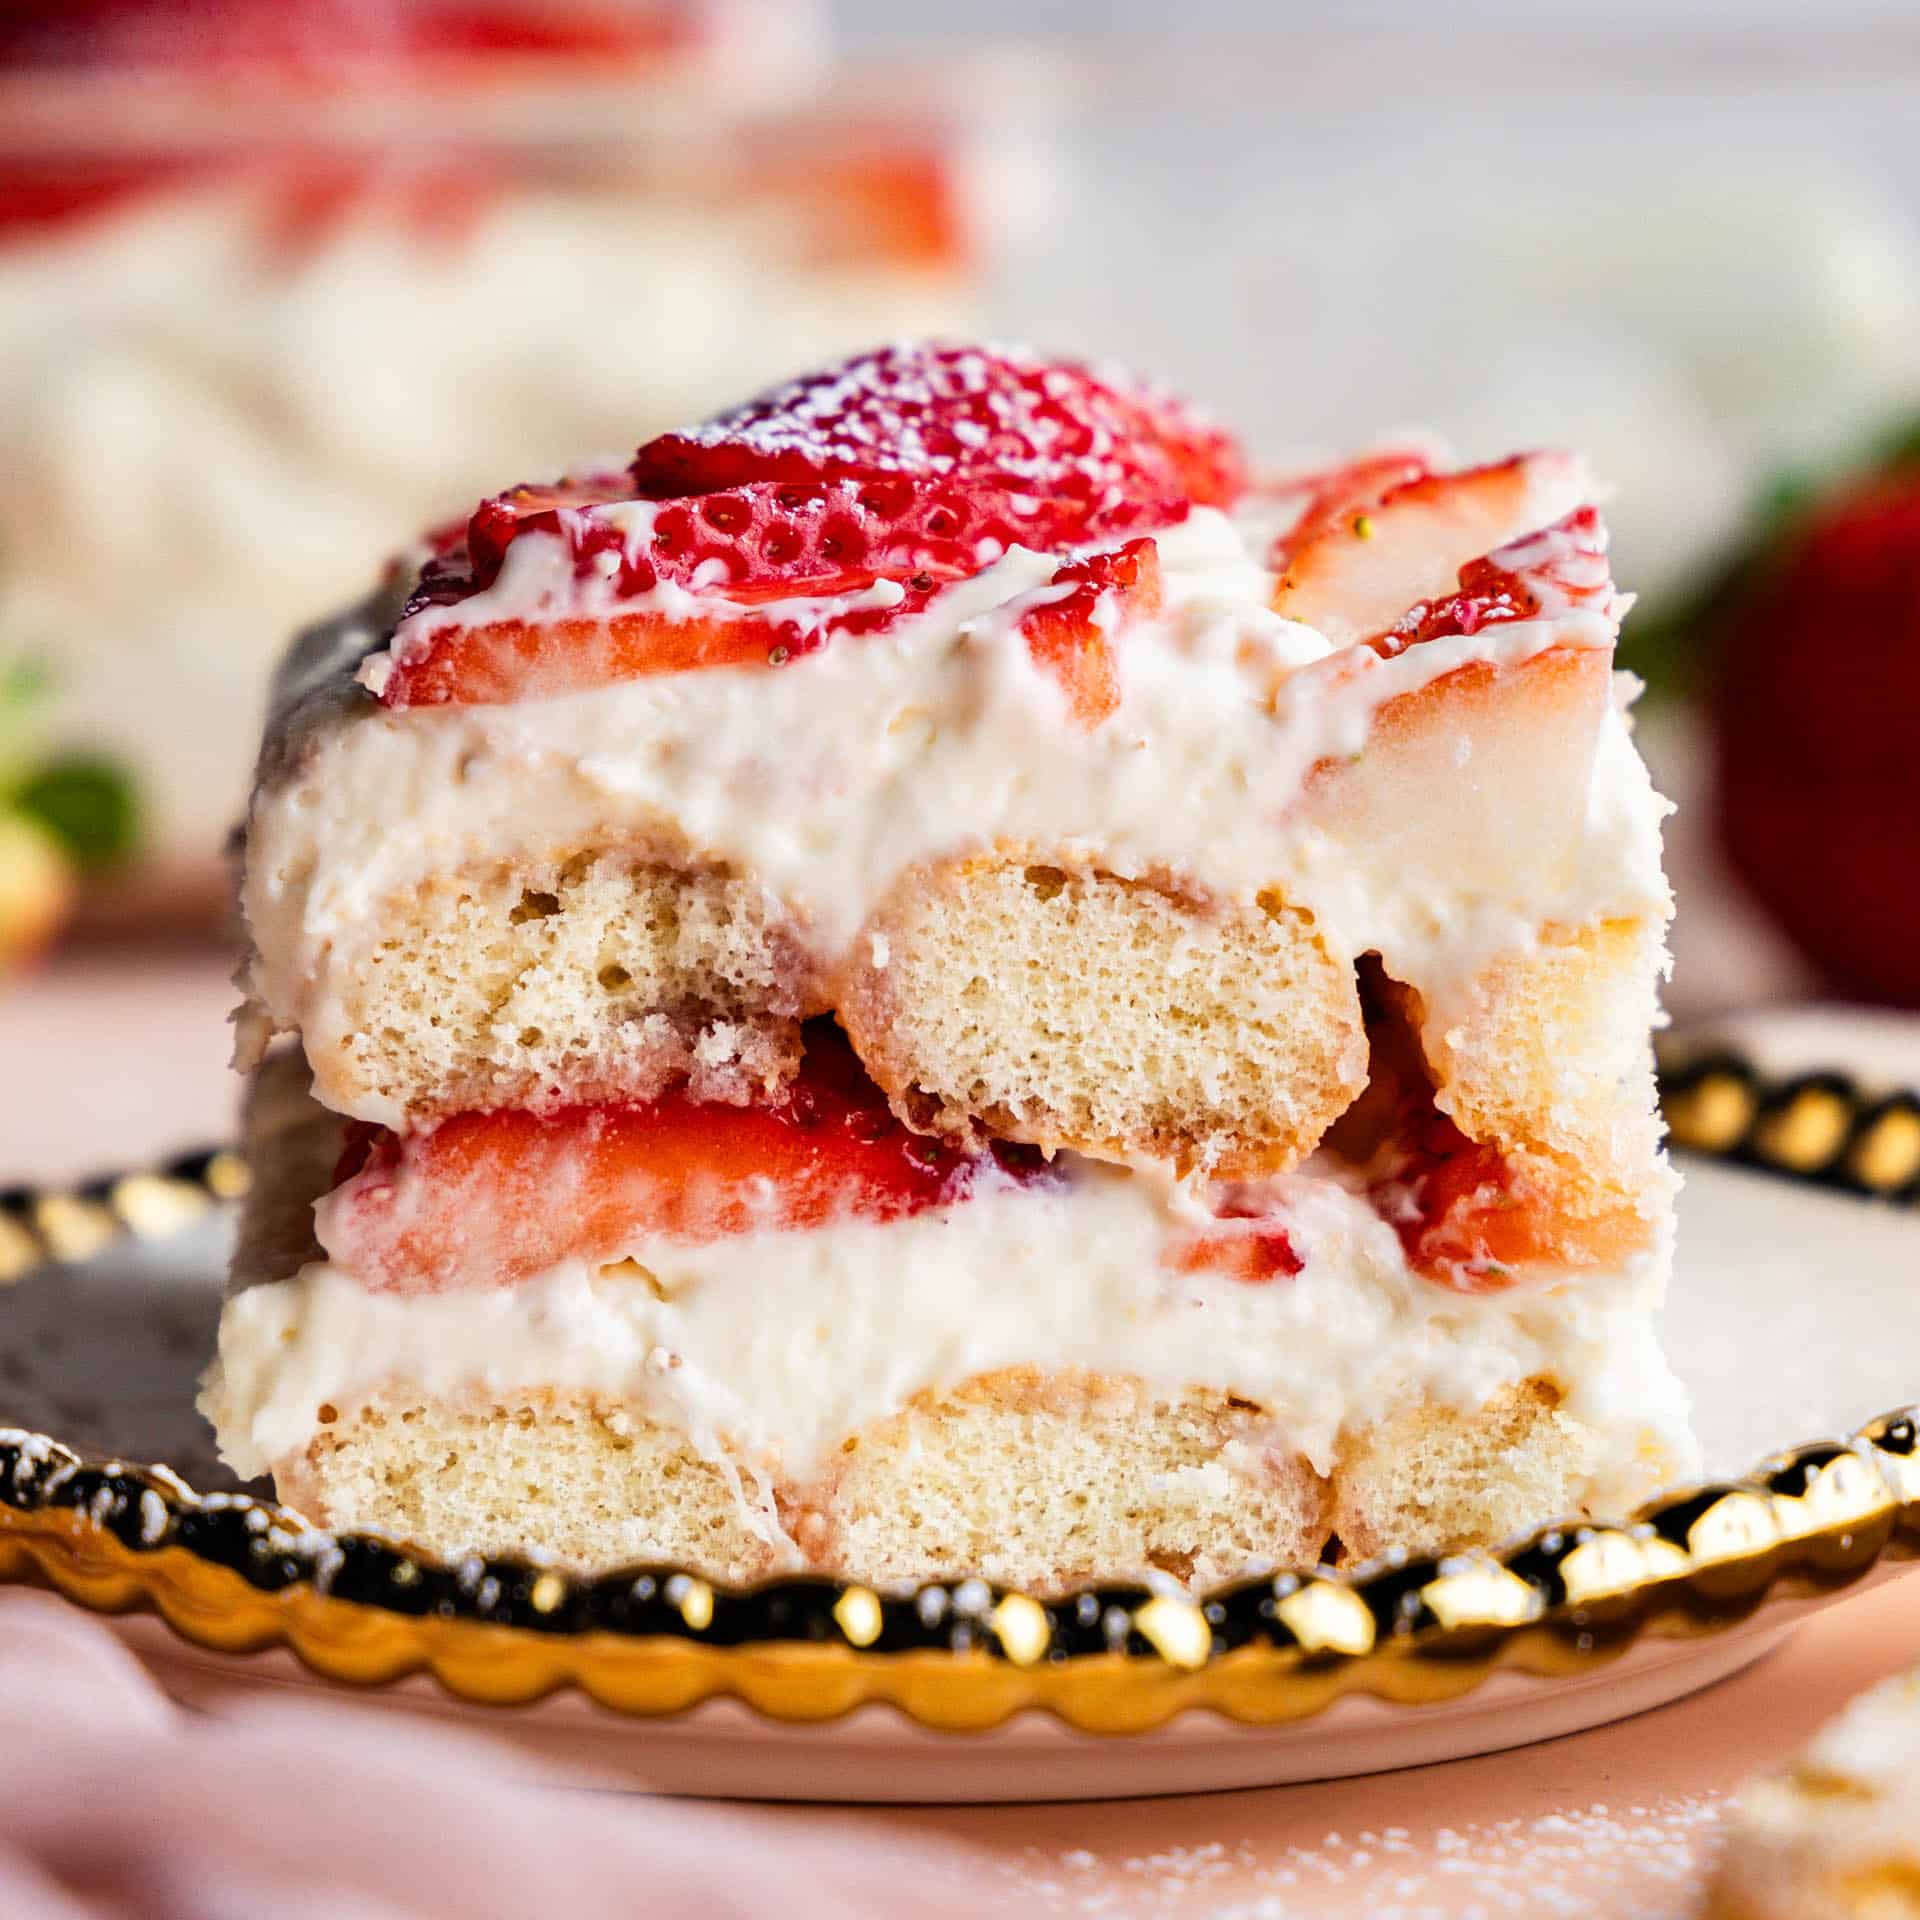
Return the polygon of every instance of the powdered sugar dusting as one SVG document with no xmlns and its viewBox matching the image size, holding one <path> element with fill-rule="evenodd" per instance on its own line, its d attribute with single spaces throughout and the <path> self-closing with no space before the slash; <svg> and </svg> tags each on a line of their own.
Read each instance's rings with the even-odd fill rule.
<svg viewBox="0 0 1920 1920">
<path fill-rule="evenodd" d="M 1054 497 L 1064 491 L 1094 508 L 1185 501 L 1224 505 L 1244 484 L 1242 460 L 1229 438 L 1182 404 L 1119 371 L 1041 357 L 1024 348 L 897 343 L 788 382 L 703 425 L 661 437 L 640 450 L 632 473 L 643 494 L 680 496 L 697 466 L 701 490 L 751 479 L 811 479 L 892 473 L 930 479 L 985 481 L 1014 491 Z M 714 454 L 733 455 L 741 472 L 716 472 Z"/>
<path fill-rule="evenodd" d="M 1331 1914 L 1364 1913 L 1372 1920 L 1493 1920 L 1503 1915 L 1633 1916 L 1635 1920 L 1680 1920 L 1694 1913 L 1716 1853 L 1726 1801 L 1710 1796 L 1675 1796 L 1626 1806 L 1599 1802 L 1563 1811 L 1419 1833 L 1396 1825 L 1327 1834 L 1312 1844 L 1264 1845 L 1249 1838 L 1173 1846 L 1137 1856 L 1103 1855 L 1082 1847 L 1054 1853 L 1034 1848 L 1004 1866 L 1012 1910 L 1059 1914 L 1203 1916 L 1208 1920 L 1323 1920 Z"/>
<path fill-rule="evenodd" d="M 1196 507 L 1226 508 L 1245 490 L 1246 466 L 1236 442 L 1183 405 L 1122 375 L 1016 350 L 901 344 L 798 378 L 706 424 L 649 440 L 624 474 L 591 472 L 550 485 L 522 485 L 481 503 L 464 530 L 442 529 L 391 639 L 390 660 L 369 662 L 360 681 L 391 707 L 547 697 L 645 673 L 722 665 L 783 664 L 835 633 L 874 633 L 925 607 L 939 587 L 974 576 L 1014 548 L 1061 555 L 1182 522 Z M 831 602 L 828 616 L 811 624 L 795 612 L 802 601 Z M 876 585 L 889 589 L 884 606 L 860 603 Z M 609 625 L 622 632 L 608 653 Z"/>
</svg>

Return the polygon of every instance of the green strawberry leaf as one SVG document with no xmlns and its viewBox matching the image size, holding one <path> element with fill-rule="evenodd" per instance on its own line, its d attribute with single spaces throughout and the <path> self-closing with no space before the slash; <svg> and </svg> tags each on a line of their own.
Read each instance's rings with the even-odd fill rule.
<svg viewBox="0 0 1920 1920">
<path fill-rule="evenodd" d="M 1867 466 L 1870 471 L 1893 471 L 1920 465 L 1920 415 L 1913 415 L 1878 437 L 1870 448 Z"/>
<path fill-rule="evenodd" d="M 131 780 L 123 769 L 99 756 L 73 752 L 42 764 L 19 785 L 12 797 L 14 807 L 34 819 L 59 839 L 79 866 L 93 868 L 108 864 L 130 852 L 138 833 L 138 808 Z"/>
</svg>

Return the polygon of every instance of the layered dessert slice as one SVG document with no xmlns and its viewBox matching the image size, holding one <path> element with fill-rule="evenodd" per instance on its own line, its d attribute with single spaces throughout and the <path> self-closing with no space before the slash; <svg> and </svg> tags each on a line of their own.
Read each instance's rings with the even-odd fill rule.
<svg viewBox="0 0 1920 1920">
<path fill-rule="evenodd" d="M 1112 371 L 1004 350 L 897 346 L 796 381 L 706 425 L 649 442 L 629 467 L 500 494 L 414 552 L 381 599 L 306 637 L 283 671 L 246 837 L 248 1141 L 259 1172 L 205 1401 L 229 1457 L 332 1526 L 378 1526 L 435 1549 L 546 1550 L 588 1567 L 667 1557 L 729 1579 L 803 1566 L 876 1582 L 979 1573 L 1042 1590 L 1156 1569 L 1203 1585 L 1255 1563 L 1443 1547 L 1629 1503 L 1690 1460 L 1683 1404 L 1651 1331 L 1670 1260 L 1672 1180 L 1660 1152 L 1649 1059 L 1667 911 L 1656 798 L 1631 744 L 1610 660 L 1623 602 L 1581 464 L 1548 452 L 1455 471 L 1412 446 L 1299 475 L 1252 475 L 1230 435 Z"/>
</svg>

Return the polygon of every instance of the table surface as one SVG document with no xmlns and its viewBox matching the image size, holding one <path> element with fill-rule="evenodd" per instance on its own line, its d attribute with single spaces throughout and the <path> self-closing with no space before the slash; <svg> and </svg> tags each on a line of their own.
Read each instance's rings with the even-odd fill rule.
<svg viewBox="0 0 1920 1920">
<path fill-rule="evenodd" d="M 1252 1920 L 1367 1913 L 1380 1919 L 1520 1913 L 1658 1916 L 1688 1913 L 1713 1852 L 1725 1800 L 1747 1776 L 1780 1760 L 1862 1686 L 1920 1657 L 1920 1580 L 1904 1576 L 1820 1613 L 1754 1668 L 1693 1698 L 1611 1727 L 1501 1755 L 1323 1785 L 1094 1805 L 892 1810 L 865 1816 L 876 1827 L 945 1837 L 986 1851 L 990 1868 L 979 1889 L 981 1911 Z M 0 996 L 0 1065 L 15 1096 L 0 1105 L 0 1165 L 8 1179 L 69 1177 L 224 1138 L 235 1092 L 226 1070 L 227 962 L 209 953 L 63 957 Z M 806 1821 L 808 1809 L 768 1809 L 768 1822 Z"/>
<path fill-rule="evenodd" d="M 1693 1914 L 1717 1849 L 1725 1804 L 1746 1778 L 1781 1761 L 1852 1696 L 1888 1673 L 1920 1661 L 1920 1577 L 1908 1572 L 1805 1620 L 1781 1647 L 1742 1673 L 1687 1699 L 1605 1728 L 1495 1755 L 1326 1784 L 1088 1805 L 898 1810 L 872 1816 L 879 1828 L 936 1835 L 987 1851 L 994 1869 L 982 1912 L 1166 1917 L 1170 1920 L 1327 1920 L 1348 1915 L 1390 1920 L 1565 1914 L 1592 1920 L 1667 1920 Z"/>
</svg>

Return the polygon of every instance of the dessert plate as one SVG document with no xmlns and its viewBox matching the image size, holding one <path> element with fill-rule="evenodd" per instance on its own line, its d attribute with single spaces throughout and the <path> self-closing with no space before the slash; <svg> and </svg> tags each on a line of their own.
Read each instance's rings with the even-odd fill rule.
<svg viewBox="0 0 1920 1920">
<path fill-rule="evenodd" d="M 732 1593 L 666 1568 L 580 1582 L 553 1568 L 497 1561 L 445 1566 L 380 1539 L 324 1535 L 222 1474 L 192 1403 L 193 1379 L 212 1343 L 226 1224 L 214 1211 L 160 1238 L 114 1238 L 117 1226 L 170 1224 L 236 1175 L 217 1157 L 69 1195 L 7 1196 L 0 1222 L 23 1259 L 49 1241 L 73 1256 L 0 1294 L 1 1579 L 45 1583 L 123 1621 L 123 1632 L 180 1697 L 212 1707 L 244 1690 L 365 1686 L 390 1710 L 477 1720 L 524 1752 L 564 1758 L 596 1780 L 684 1793 L 880 1800 L 1070 1798 L 1243 1786 L 1371 1771 L 1516 1745 L 1621 1717 L 1706 1685 L 1761 1656 L 1803 1612 L 1920 1554 L 1918 1220 L 1920 1102 L 1871 1094 L 1743 1033 L 1744 1054 L 1699 1049 L 1668 1074 L 1668 1117 L 1687 1154 L 1680 1269 L 1663 1337 L 1693 1395 L 1712 1480 L 1608 1526 L 1562 1527 L 1492 1552 L 1246 1581 L 1197 1605 L 1171 1589 L 1108 1588 L 1046 1605 L 974 1582 L 895 1597 L 809 1580 Z"/>
</svg>

